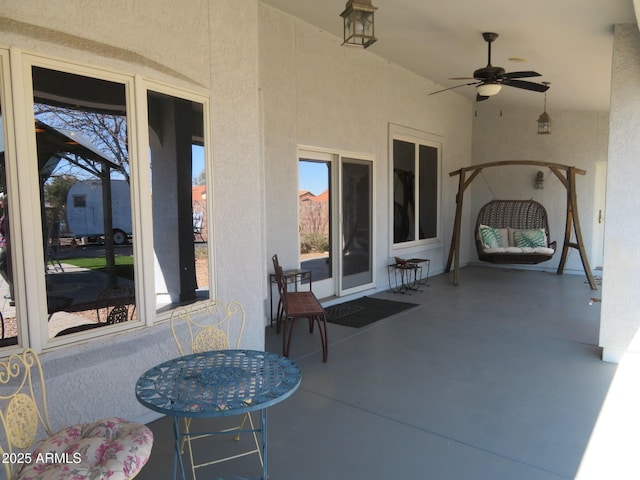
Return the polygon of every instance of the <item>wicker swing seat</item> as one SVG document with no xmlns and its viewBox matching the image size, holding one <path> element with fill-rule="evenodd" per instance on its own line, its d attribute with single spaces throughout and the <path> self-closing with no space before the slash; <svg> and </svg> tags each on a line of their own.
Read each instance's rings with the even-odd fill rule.
<svg viewBox="0 0 640 480">
<path fill-rule="evenodd" d="M 537 264 L 551 259 L 556 249 L 556 242 L 549 242 L 549 230 L 546 210 L 541 204 L 533 200 L 493 200 L 481 208 L 477 217 L 475 232 L 476 246 L 479 260 L 486 262 L 500 264 Z M 518 248 L 513 246 L 511 239 L 516 231 L 522 231 L 543 230 L 547 245 L 541 248 Z M 481 225 L 502 230 L 504 237 L 509 239 L 509 246 L 505 245 L 500 248 L 488 249 L 480 233 Z"/>
</svg>

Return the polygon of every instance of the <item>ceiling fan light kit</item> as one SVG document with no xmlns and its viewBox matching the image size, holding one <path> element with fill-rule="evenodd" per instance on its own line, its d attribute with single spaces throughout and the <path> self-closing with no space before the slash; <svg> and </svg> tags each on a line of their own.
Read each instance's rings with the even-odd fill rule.
<svg viewBox="0 0 640 480">
<path fill-rule="evenodd" d="M 348 0 L 345 9 L 341 14 L 344 22 L 344 40 L 342 45 L 354 46 L 367 48 L 378 40 L 375 38 L 374 14 L 378 7 L 373 6 L 370 0 Z"/>
<path fill-rule="evenodd" d="M 500 92 L 503 85 L 536 92 L 544 92 L 549 88 L 547 82 L 539 83 L 522 80 L 520 79 L 541 76 L 541 75 L 534 71 L 525 71 L 511 72 L 507 73 L 504 68 L 491 65 L 491 47 L 493 42 L 497 39 L 499 35 L 493 32 L 484 32 L 482 35 L 487 44 L 488 50 L 488 59 L 487 66 L 474 71 L 472 82 L 448 88 L 431 93 L 430 95 L 465 86 L 476 85 L 476 101 L 484 101 Z"/>
<path fill-rule="evenodd" d="M 486 83 L 485 84 L 481 84 L 476 87 L 478 95 L 487 97 L 495 95 L 502 89 L 502 85 L 495 83 Z"/>
</svg>

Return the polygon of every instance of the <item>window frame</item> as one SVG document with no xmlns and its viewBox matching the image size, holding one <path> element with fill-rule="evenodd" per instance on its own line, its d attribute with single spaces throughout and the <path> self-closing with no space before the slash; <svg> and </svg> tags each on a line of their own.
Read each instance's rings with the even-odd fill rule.
<svg viewBox="0 0 640 480">
<path fill-rule="evenodd" d="M 393 124 L 389 124 L 389 168 L 388 172 L 389 184 L 389 234 L 390 256 L 408 254 L 420 250 L 438 248 L 443 245 L 442 234 L 442 164 L 443 138 L 437 135 L 411 128 Z M 435 148 L 437 152 L 437 174 L 436 185 L 437 191 L 435 196 L 437 217 L 436 222 L 436 233 L 434 237 L 422 239 L 418 238 L 418 228 L 414 234 L 414 239 L 404 242 L 395 242 L 394 233 L 395 226 L 394 209 L 395 198 L 394 193 L 394 140 L 396 140 L 414 144 L 416 152 L 418 152 L 420 146 Z M 414 203 L 419 206 L 420 192 L 417 180 L 414 185 Z M 420 159 L 416 153 L 414 158 L 414 166 L 417 178 L 419 178 L 420 171 L 419 167 Z M 419 226 L 419 207 L 414 212 L 414 224 Z"/>
<path fill-rule="evenodd" d="M 17 172 L 18 142 L 19 129 L 16 129 L 17 113 L 14 107 L 14 93 L 17 83 L 15 77 L 11 75 L 12 70 L 16 68 L 16 63 L 13 59 L 14 48 L 0 48 L 0 100 L 2 108 L 3 126 L 4 143 L 5 155 L 5 167 L 7 187 L 7 194 L 9 199 L 14 198 L 19 189 Z M 24 299 L 26 294 L 26 284 L 21 262 L 15 262 L 16 258 L 24 259 L 22 236 L 22 222 L 18 203 L 9 201 L 9 219 L 13 234 L 18 241 L 14 242 L 12 266 L 14 287 L 16 316 L 19 332 L 17 345 L 2 347 L 2 353 L 7 355 L 19 352 L 29 344 L 28 333 L 28 319 L 26 314 L 21 314 L 24 310 L 19 303 L 18 299 Z"/>
<path fill-rule="evenodd" d="M 34 109 L 33 68 L 37 67 L 122 84 L 125 89 L 125 101 L 127 124 L 127 146 L 129 158 L 130 191 L 133 216 L 133 204 L 139 204 L 140 196 L 138 183 L 139 177 L 139 163 L 136 151 L 138 136 L 134 106 L 134 76 L 120 73 L 97 66 L 88 66 L 69 61 L 31 53 L 24 53 L 22 57 L 23 69 L 24 101 L 25 127 L 28 137 L 29 158 L 37 158 L 37 141 L 34 129 L 27 126 L 35 123 Z M 94 338 L 100 338 L 139 327 L 145 324 L 144 303 L 137 294 L 136 302 L 140 314 L 136 320 L 109 326 L 107 332 L 100 328 L 68 336 L 49 338 L 48 323 L 46 276 L 42 274 L 42 267 L 45 263 L 44 252 L 40 249 L 34 248 L 33 260 L 28 264 L 25 260 L 25 278 L 31 278 L 30 285 L 34 285 L 33 294 L 27 301 L 27 315 L 32 320 L 28 322 L 30 346 L 43 350 L 76 343 Z M 21 208 L 26 207 L 32 212 L 40 212 L 37 178 L 38 180 L 37 162 L 19 162 L 21 189 L 19 200 Z M 23 243 L 26 238 L 43 239 L 41 215 L 31 215 L 31 222 L 23 227 Z M 136 292 L 141 292 L 140 273 L 138 262 L 134 260 L 134 283 Z M 133 239 L 140 237 L 141 228 L 132 221 Z M 134 259 L 138 257 L 140 250 L 138 242 L 134 241 L 133 246 Z M 37 314 L 35 321 L 32 313 L 35 309 Z"/>
<path fill-rule="evenodd" d="M 2 347 L 0 357 L 28 346 L 39 352 L 120 334 L 168 320 L 172 310 L 156 314 L 156 299 L 154 283 L 153 233 L 152 227 L 147 95 L 148 91 L 158 92 L 202 104 L 206 185 L 208 193 L 206 198 L 209 271 L 209 297 L 214 299 L 216 294 L 214 218 L 210 96 L 170 85 L 134 74 L 126 74 L 96 65 L 90 65 L 31 52 L 25 52 L 15 47 L 5 48 L 0 46 L 0 72 L 2 80 L 0 95 L 4 120 L 5 160 L 7 167 L 7 178 L 12 231 L 16 246 L 13 253 L 16 296 L 16 312 L 19 323 L 18 346 Z M 124 84 L 127 122 L 130 185 L 131 193 L 134 267 L 137 319 L 102 329 L 95 329 L 69 336 L 49 338 L 46 279 L 42 271 L 45 260 L 44 252 L 37 245 L 43 235 L 41 223 L 37 162 L 19 162 L 18 158 L 37 158 L 36 134 L 33 128 L 35 117 L 33 109 L 34 96 L 32 75 L 33 66 Z M 29 295 L 26 294 L 26 282 L 29 278 Z"/>
<path fill-rule="evenodd" d="M 205 227 L 207 235 L 208 255 L 209 299 L 217 299 L 217 287 L 215 271 L 215 260 L 214 195 L 212 148 L 210 97 L 152 80 L 145 79 L 140 82 L 140 91 L 138 98 L 145 108 L 141 106 L 138 112 L 140 120 L 139 129 L 145 155 L 140 154 L 140 162 L 145 161 L 143 171 L 149 172 L 151 165 L 151 160 L 149 154 L 149 136 L 147 100 L 149 91 L 203 104 L 203 129 L 205 176 L 207 194 L 205 200 L 206 206 Z M 151 315 L 151 324 L 169 320 L 172 309 L 160 312 L 157 311 L 154 271 L 154 259 L 152 255 L 147 255 L 143 260 L 145 267 L 141 275 L 147 274 L 144 279 L 145 289 L 145 297 L 149 302 L 147 306 Z M 143 231 L 148 232 L 153 232 L 151 192 L 151 175 L 142 176 L 141 188 L 148 215 L 144 215 L 141 220 Z M 144 252 L 153 252 L 153 233 L 146 237 Z"/>
</svg>

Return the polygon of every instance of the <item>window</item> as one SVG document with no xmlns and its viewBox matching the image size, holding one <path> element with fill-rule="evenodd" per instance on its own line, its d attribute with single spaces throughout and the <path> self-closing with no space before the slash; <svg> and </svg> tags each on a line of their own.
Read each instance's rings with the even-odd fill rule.
<svg viewBox="0 0 640 480">
<path fill-rule="evenodd" d="M 101 327 L 109 327 L 120 321 L 137 322 L 133 248 L 128 241 L 133 232 L 130 181 L 130 157 L 128 143 L 127 84 L 33 65 L 32 74 L 37 156 L 33 158 L 41 202 L 42 243 L 44 251 L 44 269 L 48 317 L 47 322 L 49 339 Z M 125 309 L 128 314 L 116 316 L 110 312 Z"/>
<path fill-rule="evenodd" d="M 205 104 L 201 101 L 194 101 L 155 91 L 149 90 L 147 95 L 153 224 L 153 238 L 156 268 L 155 275 L 156 309 L 160 311 L 181 304 L 209 298 L 209 264 L 207 223 L 207 190 L 205 160 L 204 118 Z"/>
<path fill-rule="evenodd" d="M 5 89 L 9 85 L 8 76 L 8 58 L 5 51 L 0 50 L 0 317 L 2 321 L 2 336 L 0 340 L 0 346 L 5 347 L 17 345 L 22 338 L 18 312 L 15 306 L 15 291 L 14 261 L 16 254 L 20 254 L 20 245 L 16 245 L 11 234 L 15 228 L 14 217 L 15 208 L 10 208 L 9 195 L 11 191 L 8 172 L 16 166 L 11 164 L 11 140 L 7 134 L 9 120 L 5 121 L 5 118 L 10 119 L 11 115 L 7 108 Z"/>
<path fill-rule="evenodd" d="M 74 208 L 86 208 L 86 195 L 73 195 L 73 204 Z"/>
<path fill-rule="evenodd" d="M 208 98 L 163 85 L 151 90 L 156 84 L 141 78 L 20 53 L 25 67 L 15 72 L 16 84 L 22 83 L 33 101 L 21 104 L 15 115 L 10 113 L 11 101 L 9 52 L 0 48 L 0 225 L 6 233 L 0 240 L 0 298 L 0 308 L 6 329 L 0 344 L 6 351 L 27 346 L 39 349 L 71 343 L 155 322 L 155 312 L 169 310 L 177 305 L 209 297 L 212 218 L 208 188 L 206 121 L 208 117 Z M 154 289 L 144 286 L 154 282 Z M 153 251 L 154 255 L 138 254 Z"/>
<path fill-rule="evenodd" d="M 438 239 L 440 216 L 439 212 L 440 144 L 429 138 L 429 134 L 423 134 L 400 127 L 392 127 L 391 132 L 392 162 L 393 236 L 393 244 L 397 246 L 432 242 Z"/>
</svg>

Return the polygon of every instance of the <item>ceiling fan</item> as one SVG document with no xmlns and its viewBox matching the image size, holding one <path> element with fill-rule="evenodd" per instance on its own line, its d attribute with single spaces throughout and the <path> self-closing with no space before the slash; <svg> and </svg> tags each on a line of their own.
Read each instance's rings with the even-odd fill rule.
<svg viewBox="0 0 640 480">
<path fill-rule="evenodd" d="M 437 91 L 428 95 L 432 95 L 464 86 L 476 85 L 477 94 L 476 101 L 483 101 L 498 93 L 504 85 L 517 88 L 538 92 L 545 92 L 550 86 L 519 79 L 524 78 L 542 76 L 538 73 L 533 71 L 523 71 L 506 73 L 503 68 L 491 65 L 491 43 L 496 40 L 499 34 L 491 32 L 486 32 L 481 34 L 488 45 L 488 61 L 487 66 L 474 71 L 473 78 L 452 78 L 452 80 L 475 80 L 472 82 L 463 84 Z"/>
</svg>

